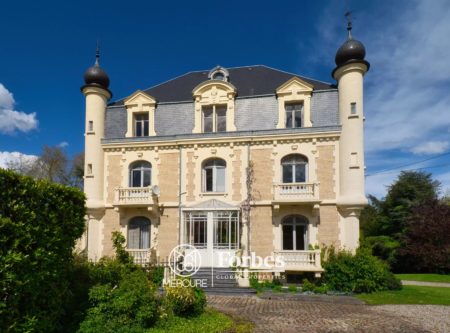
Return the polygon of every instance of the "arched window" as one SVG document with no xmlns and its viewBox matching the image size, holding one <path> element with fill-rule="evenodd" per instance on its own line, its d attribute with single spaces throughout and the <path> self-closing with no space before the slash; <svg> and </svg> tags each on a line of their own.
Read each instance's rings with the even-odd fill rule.
<svg viewBox="0 0 450 333">
<path fill-rule="evenodd" d="M 282 169 L 282 183 L 301 183 L 306 182 L 307 176 L 307 171 L 308 161 L 306 157 L 302 155 L 298 154 L 293 154 L 284 157 L 281 161 Z"/>
<path fill-rule="evenodd" d="M 283 250 L 307 250 L 307 234 L 308 220 L 306 217 L 299 215 L 293 215 L 287 217 L 283 219 L 282 224 L 282 246 Z"/>
<path fill-rule="evenodd" d="M 150 220 L 145 217 L 135 217 L 130 220 L 128 226 L 128 230 L 127 247 L 130 249 L 146 249 L 150 248 Z"/>
<path fill-rule="evenodd" d="M 129 181 L 130 187 L 147 187 L 151 185 L 151 165 L 149 162 L 143 161 L 133 163 L 130 167 L 130 174 Z"/>
<path fill-rule="evenodd" d="M 202 186 L 203 192 L 225 192 L 225 183 L 226 163 L 223 159 L 210 159 L 203 163 L 202 170 L 202 180 L 203 184 Z"/>
</svg>

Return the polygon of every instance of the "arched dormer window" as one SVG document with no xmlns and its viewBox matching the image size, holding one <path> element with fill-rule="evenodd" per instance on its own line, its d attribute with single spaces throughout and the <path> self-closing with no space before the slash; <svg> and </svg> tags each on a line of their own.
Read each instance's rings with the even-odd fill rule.
<svg viewBox="0 0 450 333">
<path fill-rule="evenodd" d="M 213 158 L 215 159 L 210 159 L 204 162 L 202 166 L 202 188 L 203 192 L 225 192 L 225 181 L 226 167 L 226 163 L 223 159 Z"/>
<path fill-rule="evenodd" d="M 235 103 L 234 98 L 236 94 L 236 89 L 230 82 L 212 79 L 203 82 L 193 89 L 193 95 L 195 102 L 195 125 L 192 133 L 207 133 L 231 131 L 236 131 L 235 120 Z"/>
<path fill-rule="evenodd" d="M 308 242 L 307 237 L 308 219 L 301 215 L 293 215 L 285 217 L 282 221 L 282 246 L 283 250 L 295 250 L 299 251 L 306 250 L 308 245 L 307 244 Z"/>
<path fill-rule="evenodd" d="M 217 66 L 211 70 L 208 74 L 208 78 L 212 80 L 216 80 L 227 81 L 229 80 L 229 74 L 228 70 L 220 66 Z"/>
<path fill-rule="evenodd" d="M 147 187 L 151 185 L 151 163 L 144 161 L 133 162 L 130 167 L 129 178 L 129 187 Z"/>
<path fill-rule="evenodd" d="M 286 156 L 281 160 L 282 172 L 282 183 L 303 183 L 307 181 L 308 175 L 307 176 L 308 170 L 308 160 L 305 156 L 298 154 L 293 154 Z"/>
<path fill-rule="evenodd" d="M 145 217 L 135 217 L 130 220 L 128 225 L 128 229 L 127 246 L 128 249 L 146 249 L 150 248 L 150 227 L 151 223 L 149 219 Z"/>
</svg>

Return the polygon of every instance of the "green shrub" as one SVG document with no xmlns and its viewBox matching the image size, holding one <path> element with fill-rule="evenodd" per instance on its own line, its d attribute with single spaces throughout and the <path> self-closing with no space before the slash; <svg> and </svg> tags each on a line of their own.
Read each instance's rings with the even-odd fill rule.
<svg viewBox="0 0 450 333">
<path fill-rule="evenodd" d="M 88 309 L 86 319 L 81 323 L 78 333 L 117 332 L 143 332 L 145 328 L 151 327 L 158 319 L 160 300 L 156 297 L 155 288 L 148 280 L 144 272 L 139 270 L 124 275 L 118 286 L 112 286 L 111 284 L 99 285 L 92 288 L 89 293 L 89 299 L 92 307 Z"/>
<path fill-rule="evenodd" d="M 326 294 L 330 289 L 328 285 L 324 283 L 323 284 L 316 286 L 314 286 L 313 291 L 314 293 L 321 294 Z"/>
<path fill-rule="evenodd" d="M 390 267 L 394 267 L 397 263 L 397 252 L 400 247 L 400 242 L 393 238 L 389 236 L 372 236 L 363 238 L 361 246 L 370 248 L 373 255 L 383 260 L 388 263 Z"/>
<path fill-rule="evenodd" d="M 308 280 L 307 279 L 303 279 L 302 286 L 302 291 L 314 291 L 315 285 Z"/>
<path fill-rule="evenodd" d="M 70 290 L 69 280 L 74 246 L 76 241 L 84 231 L 85 197 L 83 193 L 76 189 L 45 181 L 38 181 L 17 174 L 13 172 L 0 169 L 0 328 L 0 332 L 48 332 L 61 331 L 64 325 L 63 318 L 66 311 L 65 306 L 73 295 Z"/>
<path fill-rule="evenodd" d="M 387 264 L 372 255 L 369 249 L 365 248 L 359 248 L 354 255 L 348 251 L 335 252 L 334 249 L 329 249 L 327 259 L 323 264 L 323 268 L 325 269 L 324 280 L 331 290 L 360 293 L 367 293 L 401 287 L 399 283 L 395 282 L 396 278 L 389 270 Z"/>
<path fill-rule="evenodd" d="M 288 291 L 294 293 L 298 292 L 297 291 L 297 287 L 293 285 L 291 285 L 288 287 Z"/>
<path fill-rule="evenodd" d="M 206 304 L 206 297 L 202 289 L 190 286 L 190 279 L 186 278 L 178 278 L 172 280 L 164 286 L 166 297 L 175 315 L 184 316 L 195 316 L 202 313 Z"/>
<path fill-rule="evenodd" d="M 249 280 L 250 287 L 254 289 L 259 292 L 263 290 L 263 283 L 260 283 L 258 278 L 258 274 L 256 273 L 254 273 L 250 275 Z"/>
<path fill-rule="evenodd" d="M 148 277 L 151 282 L 156 286 L 162 286 L 162 284 L 164 277 L 164 267 L 160 266 L 153 266 L 148 269 Z"/>
</svg>

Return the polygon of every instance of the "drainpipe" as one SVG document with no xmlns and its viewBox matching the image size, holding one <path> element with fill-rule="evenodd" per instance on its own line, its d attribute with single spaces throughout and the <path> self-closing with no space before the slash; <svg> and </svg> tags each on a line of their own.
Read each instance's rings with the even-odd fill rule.
<svg viewBox="0 0 450 333">
<path fill-rule="evenodd" d="M 251 234 L 250 225 L 250 216 L 251 208 L 249 208 L 249 215 L 248 213 L 246 224 L 247 222 L 247 253 L 249 256 L 250 252 L 250 232 Z M 251 154 L 250 143 L 251 142 L 247 143 L 247 168 L 249 168 L 251 159 Z M 249 195 L 247 192 L 247 196 Z"/>
<path fill-rule="evenodd" d="M 181 192 L 182 190 L 182 184 L 183 166 L 182 151 L 183 153 L 182 147 L 180 144 L 179 149 L 179 187 L 178 194 L 179 192 L 178 199 L 179 216 L 178 237 L 178 245 L 181 244 L 182 238 L 182 209 L 181 205 L 182 201 L 182 195 L 187 193 L 185 192 Z"/>
</svg>

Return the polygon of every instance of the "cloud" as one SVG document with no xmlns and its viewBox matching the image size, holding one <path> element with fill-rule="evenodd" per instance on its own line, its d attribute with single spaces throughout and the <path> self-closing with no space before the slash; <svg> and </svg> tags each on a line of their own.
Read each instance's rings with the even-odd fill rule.
<svg viewBox="0 0 450 333">
<path fill-rule="evenodd" d="M 35 161 L 38 157 L 34 155 L 29 155 L 18 152 L 9 152 L 5 151 L 1 152 L 0 150 L 0 168 L 8 168 L 9 166 L 17 163 L 24 164 L 30 163 Z"/>
<path fill-rule="evenodd" d="M 13 108 L 14 102 L 15 104 L 14 99 L 12 93 L 10 92 L 0 83 L 0 109 L 9 109 Z"/>
<path fill-rule="evenodd" d="M 393 183 L 398 176 L 399 172 L 397 173 L 388 173 L 378 174 L 371 176 L 366 177 L 366 183 L 365 181 L 366 191 L 366 195 L 373 195 L 377 197 L 377 198 L 381 198 L 385 196 L 387 192 L 387 187 Z"/>
<path fill-rule="evenodd" d="M 32 113 L 28 114 L 24 112 L 14 110 L 15 102 L 13 94 L 0 83 L 0 134 L 6 134 L 11 135 L 18 131 L 25 132 L 25 133 L 35 129 L 38 127 L 38 121 L 36 117 L 36 113 Z"/>
<path fill-rule="evenodd" d="M 447 62 L 450 56 L 450 2 L 446 0 L 404 0 L 393 2 L 368 2 L 363 4 L 355 3 L 356 8 L 353 34 L 355 38 L 362 41 L 366 47 L 366 59 L 371 63 L 371 67 L 365 78 L 365 146 L 368 153 L 397 149 L 409 151 L 424 142 L 445 140 L 450 130 L 450 67 Z M 322 43 L 320 48 L 315 51 L 313 59 L 309 59 L 312 66 L 316 67 L 330 64 L 339 45 L 345 40 L 345 22 L 339 13 L 343 13 L 345 9 L 342 3 L 335 1 L 325 8 L 322 17 L 318 20 L 317 32 Z"/>
<path fill-rule="evenodd" d="M 367 58 L 372 63 L 372 69 L 367 76 L 367 94 L 365 107 L 367 119 L 366 128 L 366 147 L 368 152 L 390 149 L 405 149 L 410 151 L 425 142 L 444 138 L 450 126 L 449 108 L 450 102 L 450 67 L 448 63 L 450 52 L 450 2 L 443 0 L 430 1 L 416 0 L 393 8 L 395 20 L 390 20 L 390 24 L 384 28 L 377 25 L 381 23 L 370 22 L 361 39 L 365 41 L 368 52 Z M 364 20 L 374 21 L 368 15 Z"/>
<path fill-rule="evenodd" d="M 60 142 L 57 146 L 61 148 L 64 148 L 69 146 L 69 143 L 65 141 L 61 141 L 63 142 Z"/>
<path fill-rule="evenodd" d="M 450 142 L 448 141 L 429 141 L 414 147 L 410 150 L 415 154 L 420 155 L 427 155 L 438 154 L 446 152 L 450 146 Z"/>
</svg>

